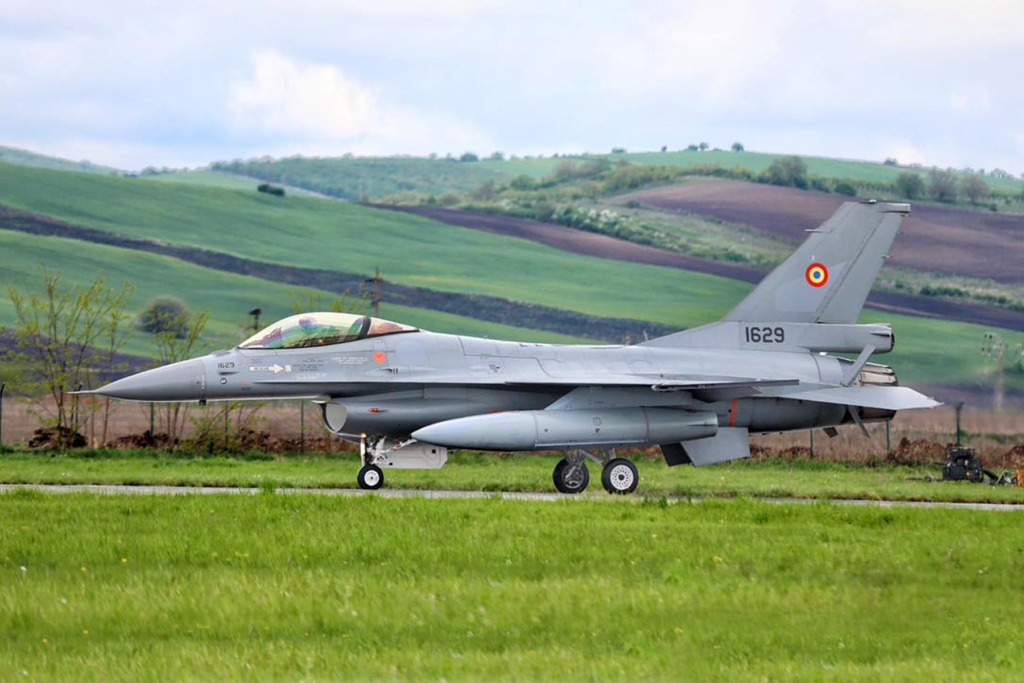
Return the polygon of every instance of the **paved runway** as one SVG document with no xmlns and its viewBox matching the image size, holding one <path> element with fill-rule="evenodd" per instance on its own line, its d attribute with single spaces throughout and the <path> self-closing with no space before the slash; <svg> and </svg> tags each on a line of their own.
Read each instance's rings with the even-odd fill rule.
<svg viewBox="0 0 1024 683">
<path fill-rule="evenodd" d="M 277 488 L 274 493 L 282 495 L 360 496 L 373 495 L 388 498 L 471 499 L 493 499 L 546 502 L 573 501 L 638 502 L 644 500 L 644 496 L 612 496 L 600 491 L 580 496 L 569 496 L 557 493 L 418 490 L 386 489 L 375 491 L 333 488 Z M 34 484 L 0 484 L 0 493 L 27 490 L 58 494 L 85 493 L 111 495 L 255 495 L 263 491 L 259 488 L 130 485 L 56 485 Z M 1010 504 L 904 501 L 849 499 L 755 498 L 751 499 L 774 504 L 806 504 L 825 503 L 840 505 L 891 508 L 929 508 L 1024 512 L 1024 505 Z M 667 496 L 669 503 L 687 502 L 696 503 L 725 499 L 678 496 Z"/>
</svg>

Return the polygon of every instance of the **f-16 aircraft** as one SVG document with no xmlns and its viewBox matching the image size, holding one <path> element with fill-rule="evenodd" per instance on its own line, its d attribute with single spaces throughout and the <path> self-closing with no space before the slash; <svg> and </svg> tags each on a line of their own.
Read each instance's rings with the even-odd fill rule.
<svg viewBox="0 0 1024 683">
<path fill-rule="evenodd" d="M 139 401 L 199 401 L 309 399 L 319 404 L 326 429 L 360 446 L 362 463 L 357 479 L 361 489 L 381 488 L 386 469 L 441 468 L 450 449 L 565 452 L 552 473 L 556 489 L 569 495 L 583 492 L 589 485 L 588 459 L 602 466 L 602 485 L 612 494 L 634 492 L 640 478 L 632 461 L 615 455 L 615 449 L 660 446 L 668 465 L 706 465 L 750 457 L 749 435 L 820 428 L 833 437 L 839 425 L 853 424 L 867 435 L 864 423 L 891 420 L 898 410 L 932 408 L 939 403 L 899 383 L 892 368 L 868 361 L 894 348 L 894 334 L 887 324 L 856 324 L 873 283 L 904 218 L 910 213 L 908 203 L 846 202 L 721 321 L 633 345 L 559 345 L 513 342 L 437 333 L 364 315 L 316 312 L 292 316 L 276 322 L 235 347 L 116 380 L 96 391 L 102 396 Z M 829 354 L 856 355 L 855 361 Z"/>
</svg>

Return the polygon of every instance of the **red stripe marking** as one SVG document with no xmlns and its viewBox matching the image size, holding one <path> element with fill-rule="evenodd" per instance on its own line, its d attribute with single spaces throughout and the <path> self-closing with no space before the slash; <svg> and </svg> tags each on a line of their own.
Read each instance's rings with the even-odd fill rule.
<svg viewBox="0 0 1024 683">
<path fill-rule="evenodd" d="M 734 426 L 736 415 L 737 399 L 733 399 L 731 406 L 729 420 L 728 425 L 730 428 Z"/>
</svg>

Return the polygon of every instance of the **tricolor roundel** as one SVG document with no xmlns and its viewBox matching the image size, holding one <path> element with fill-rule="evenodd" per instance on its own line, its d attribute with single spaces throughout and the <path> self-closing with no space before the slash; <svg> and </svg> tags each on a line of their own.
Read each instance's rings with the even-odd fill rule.
<svg viewBox="0 0 1024 683">
<path fill-rule="evenodd" d="M 818 288 L 823 287 L 828 281 L 829 276 L 828 269 L 823 264 L 815 262 L 808 266 L 805 275 L 807 282 L 812 286 Z"/>
</svg>

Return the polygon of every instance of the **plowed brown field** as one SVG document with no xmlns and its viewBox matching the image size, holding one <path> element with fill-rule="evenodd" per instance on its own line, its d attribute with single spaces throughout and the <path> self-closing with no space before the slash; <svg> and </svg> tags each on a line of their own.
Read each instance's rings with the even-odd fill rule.
<svg viewBox="0 0 1024 683">
<path fill-rule="evenodd" d="M 916 204 L 890 254 L 892 263 L 922 270 L 995 280 L 1006 283 L 1024 283 L 1024 216 L 967 210 L 923 204 Z M 797 241 L 803 241 L 805 230 L 816 228 L 849 198 L 833 194 L 727 180 L 712 180 L 707 182 L 662 187 L 623 195 L 621 201 L 635 200 L 661 209 L 682 210 L 731 222 L 745 224 L 762 231 Z"/>
</svg>

